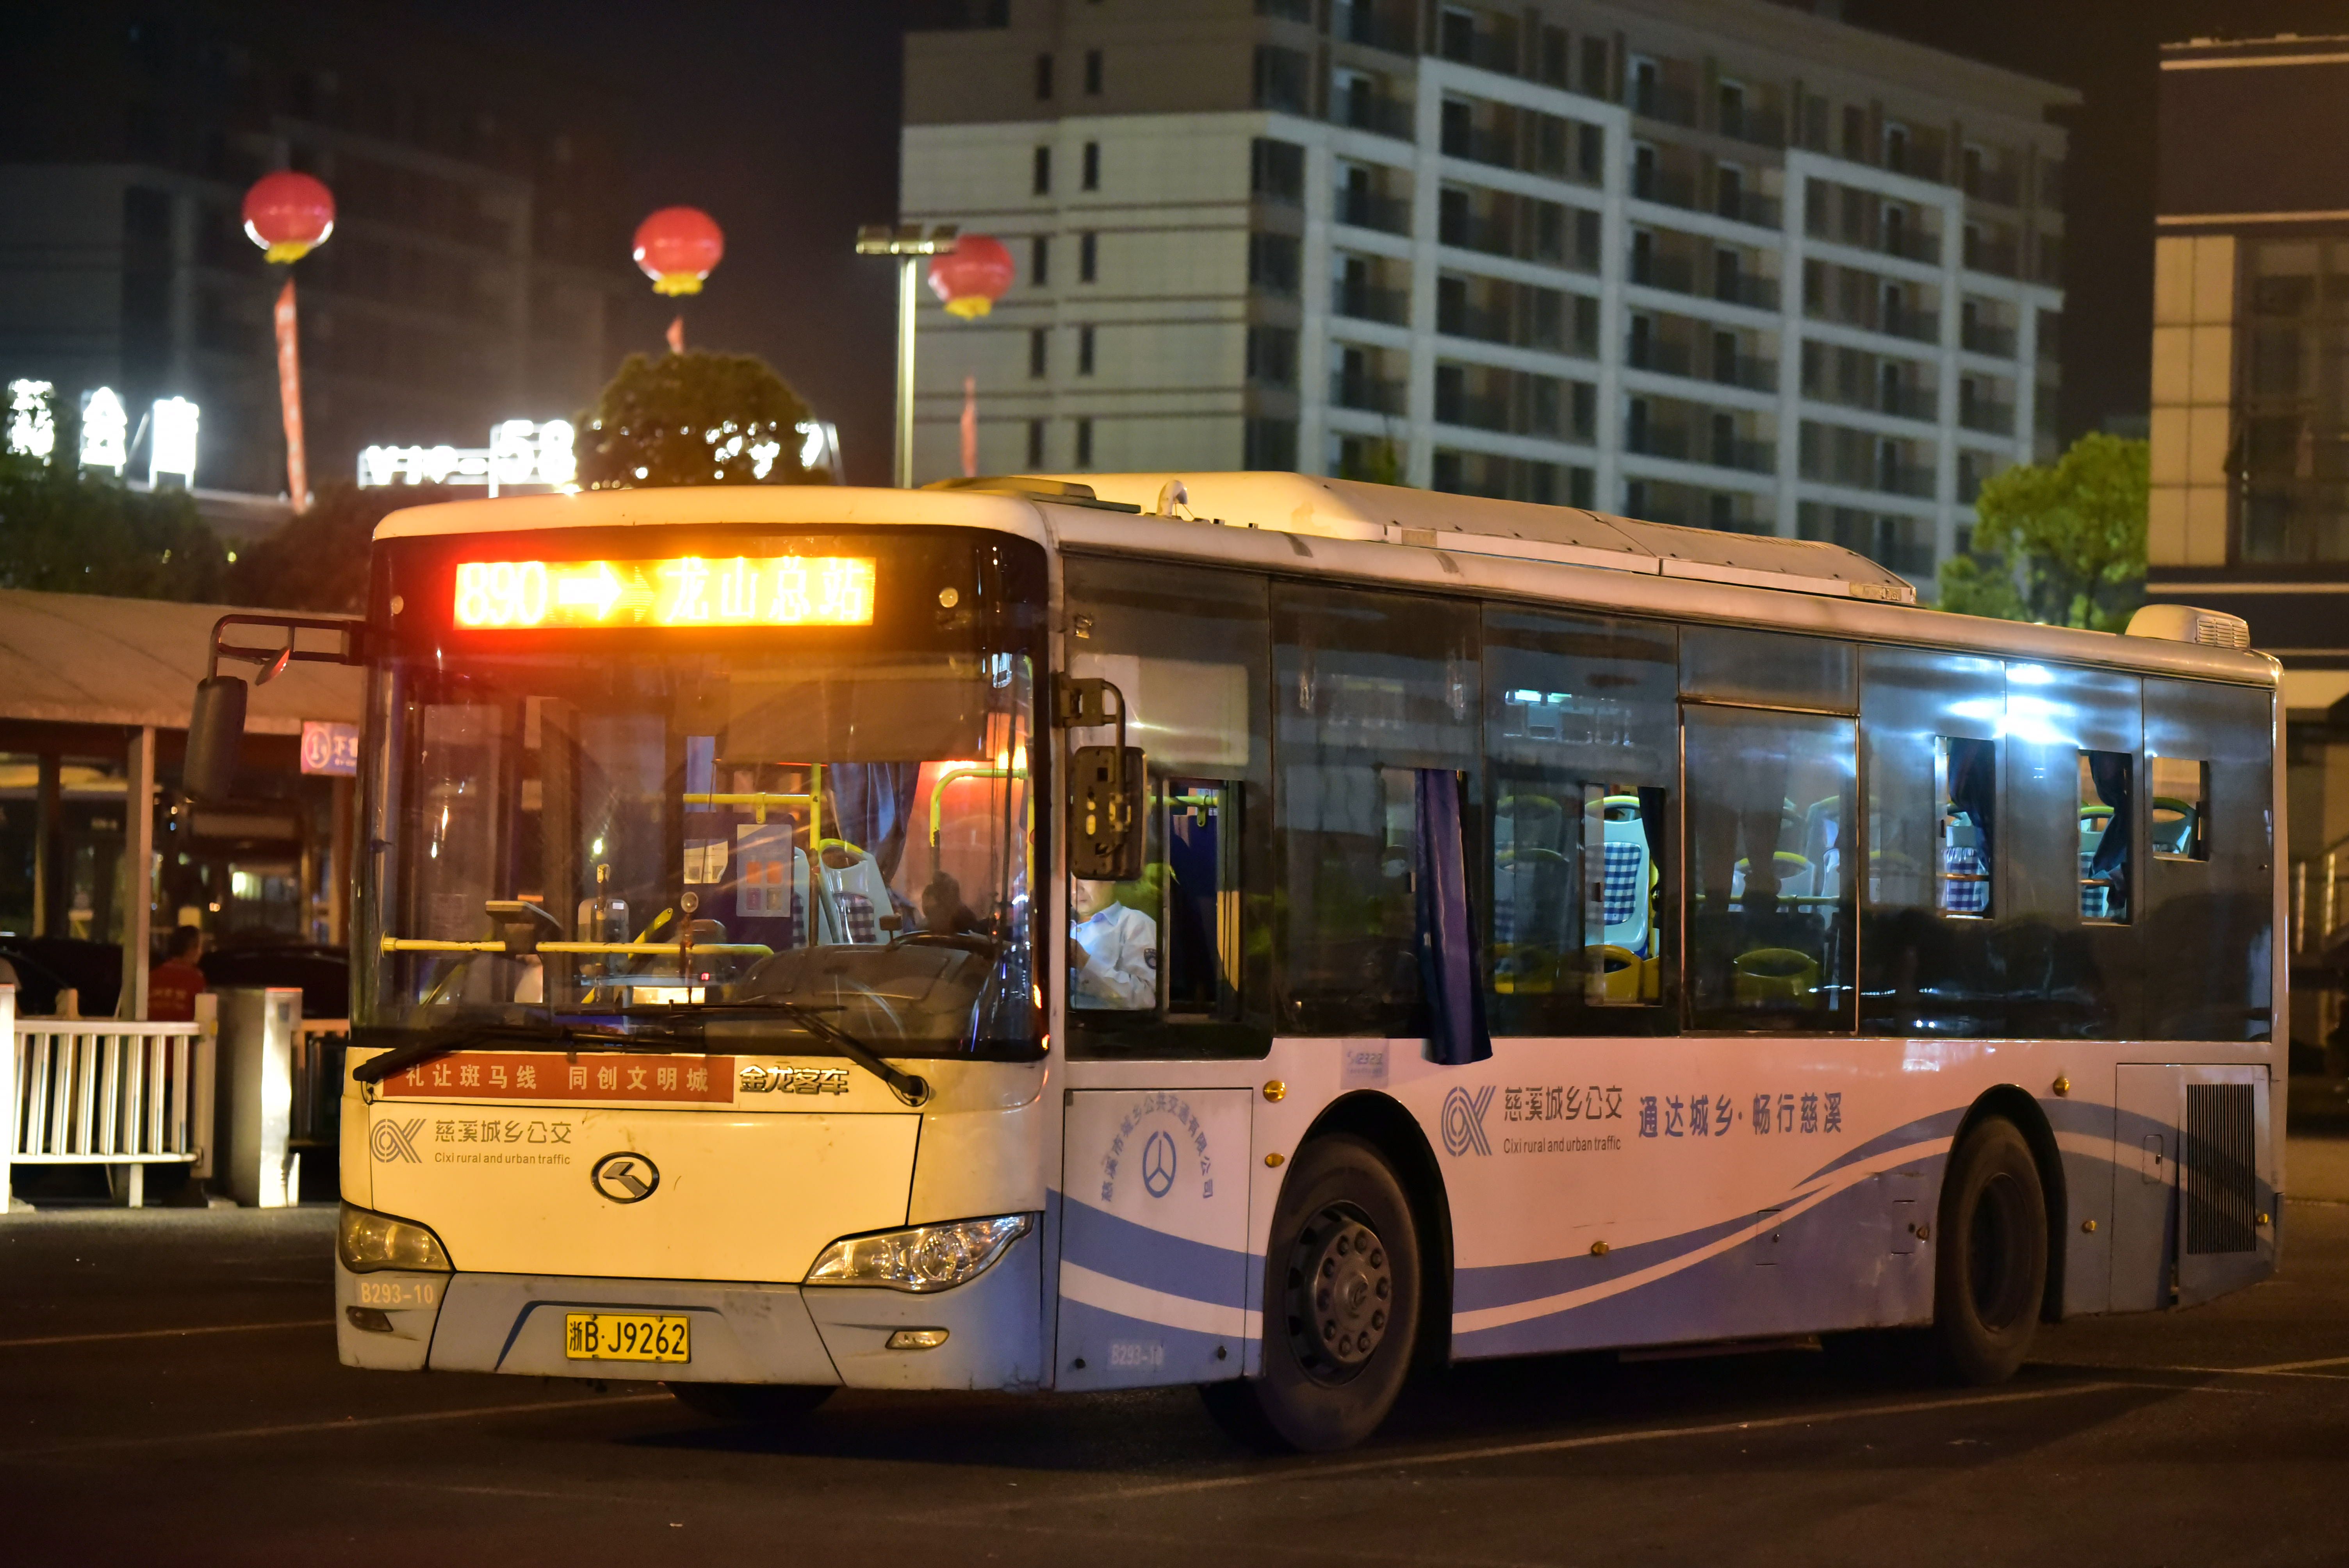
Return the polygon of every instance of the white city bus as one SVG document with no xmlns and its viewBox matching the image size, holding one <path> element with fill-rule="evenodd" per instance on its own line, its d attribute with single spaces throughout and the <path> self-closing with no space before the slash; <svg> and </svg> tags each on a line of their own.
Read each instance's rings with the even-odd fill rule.
<svg viewBox="0 0 2349 1568">
<path fill-rule="evenodd" d="M 2147 610 L 2131 636 L 1995 623 L 1917 608 L 1908 583 L 1833 545 L 1686 531 L 1587 512 L 1270 473 L 989 480 L 921 491 L 719 488 L 471 501 L 395 513 L 378 531 L 370 613 L 336 655 L 368 665 L 365 803 L 336 1288 L 341 1358 L 361 1367 L 658 1379 L 698 1409 L 782 1416 L 846 1387 L 1094 1390 L 1191 1383 L 1236 1432 L 1309 1449 L 1357 1442 L 1379 1425 L 1414 1366 L 1582 1348 L 1736 1344 L 1929 1323 L 1957 1376 L 2011 1375 L 2042 1320 L 2189 1305 L 2266 1276 L 2276 1258 L 2281 1105 L 2277 671 L 2227 616 Z M 200 697 L 190 770 L 199 776 L 240 691 L 221 676 Z"/>
</svg>

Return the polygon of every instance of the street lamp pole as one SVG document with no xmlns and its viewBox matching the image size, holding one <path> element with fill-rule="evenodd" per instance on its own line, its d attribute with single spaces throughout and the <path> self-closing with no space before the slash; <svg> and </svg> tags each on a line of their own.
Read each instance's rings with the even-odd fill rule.
<svg viewBox="0 0 2349 1568">
<path fill-rule="evenodd" d="M 894 481 L 899 488 L 912 488 L 913 477 L 916 305 L 919 273 L 925 258 L 954 250 L 958 233 L 957 225 L 899 224 L 866 226 L 859 230 L 856 240 L 857 254 L 894 256 L 899 263 L 897 368 Z"/>
</svg>

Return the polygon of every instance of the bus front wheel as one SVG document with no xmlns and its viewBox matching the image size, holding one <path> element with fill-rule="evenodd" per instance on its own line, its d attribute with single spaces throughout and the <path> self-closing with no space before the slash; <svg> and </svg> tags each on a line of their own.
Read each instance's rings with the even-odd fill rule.
<svg viewBox="0 0 2349 1568">
<path fill-rule="evenodd" d="M 2047 1278 L 2048 1231 L 2043 1188 L 2035 1161 L 2022 1134 L 2011 1121 L 1994 1117 L 1984 1119 L 1969 1131 L 1951 1157 L 1940 1196 L 1935 1286 L 1935 1331 L 1944 1363 L 1959 1378 L 1976 1385 L 2001 1383 L 2014 1375 L 2027 1354 L 2041 1310 Z"/>
<path fill-rule="evenodd" d="M 1408 1200 L 1390 1164 L 1371 1144 L 1351 1135 L 1330 1135 L 1309 1142 L 1294 1158 L 1276 1211 L 1267 1258 L 1261 1373 L 1256 1377 L 1202 1387 L 1210 1412 L 1226 1430 L 1255 1446 L 1324 1451 L 1350 1447 L 1371 1436 L 1390 1412 L 1406 1382 L 1420 1326 L 1423 1260 Z"/>
</svg>

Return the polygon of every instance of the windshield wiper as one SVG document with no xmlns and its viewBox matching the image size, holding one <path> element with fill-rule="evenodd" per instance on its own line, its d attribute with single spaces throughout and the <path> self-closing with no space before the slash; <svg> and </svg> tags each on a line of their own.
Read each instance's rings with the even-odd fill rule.
<svg viewBox="0 0 2349 1568">
<path fill-rule="evenodd" d="M 884 1081 L 905 1105 L 919 1108 L 932 1097 L 932 1088 L 924 1078 L 892 1066 L 861 1040 L 821 1016 L 816 1008 L 778 998 L 758 998 L 716 1003 L 684 1003 L 615 1010 L 621 1016 L 699 1016 L 774 1011 L 791 1019 L 807 1032 L 833 1047 L 839 1054 Z"/>
<path fill-rule="evenodd" d="M 353 1044 L 362 1048 L 400 1041 L 384 1053 L 353 1068 L 351 1077 L 360 1083 L 376 1083 L 421 1063 L 452 1052 L 485 1045 L 517 1045 L 538 1048 L 611 1048 L 643 1040 L 646 1037 L 601 1026 L 494 1019 L 454 1022 L 419 1034 L 407 1029 L 366 1027 L 354 1031 Z"/>
</svg>

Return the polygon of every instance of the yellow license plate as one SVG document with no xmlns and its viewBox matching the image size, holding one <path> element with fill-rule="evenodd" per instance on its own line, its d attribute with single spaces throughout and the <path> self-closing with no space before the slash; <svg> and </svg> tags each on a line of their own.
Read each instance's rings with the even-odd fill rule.
<svg viewBox="0 0 2349 1568">
<path fill-rule="evenodd" d="M 686 1316 L 632 1314 L 569 1313 L 565 1317 L 565 1356 L 572 1360 L 592 1360 L 682 1363 L 689 1361 L 689 1320 Z"/>
</svg>

